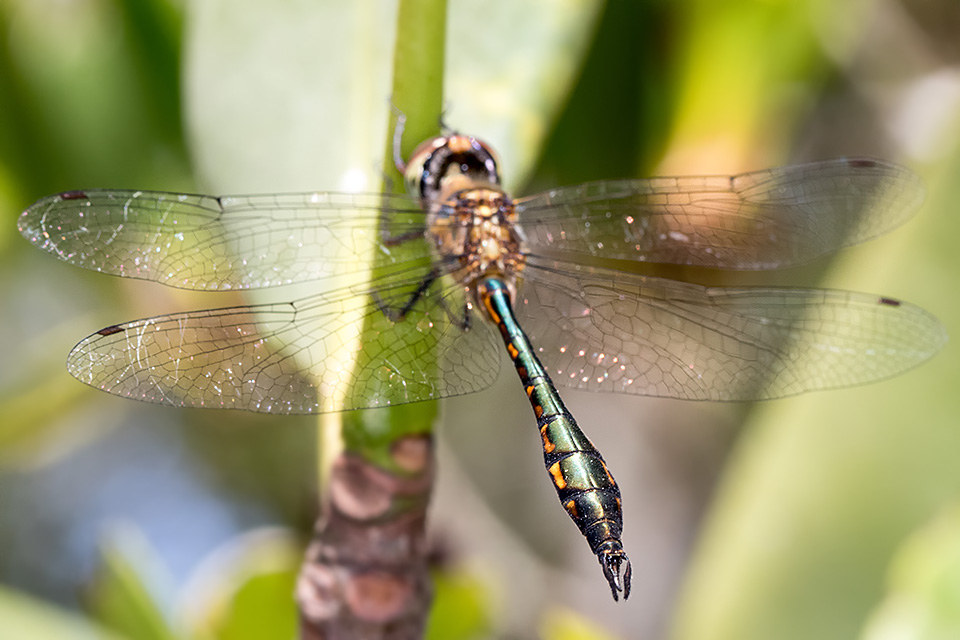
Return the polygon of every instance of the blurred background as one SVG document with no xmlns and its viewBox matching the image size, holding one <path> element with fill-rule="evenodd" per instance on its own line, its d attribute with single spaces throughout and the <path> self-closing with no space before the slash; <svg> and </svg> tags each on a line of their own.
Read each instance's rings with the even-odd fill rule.
<svg viewBox="0 0 960 640">
<path fill-rule="evenodd" d="M 16 218 L 34 199 L 71 188 L 110 187 L 233 193 L 380 187 L 396 3 L 240 0 L 0 0 L 0 511 L 0 637 L 274 638 L 294 635 L 293 581 L 318 507 L 316 419 L 156 407 L 99 394 L 68 376 L 63 361 L 74 342 L 103 326 L 150 315 L 233 304 L 239 297 L 178 291 L 81 271 L 34 249 L 16 232 Z M 960 358 L 950 342 L 935 359 L 913 372 L 875 385 L 752 405 L 724 405 L 567 392 L 567 404 L 607 459 L 623 490 L 626 546 L 634 565 L 633 596 L 615 606 L 591 556 L 545 480 L 530 408 L 507 365 L 494 389 L 444 402 L 431 533 L 441 554 L 431 638 L 907 639 L 960 637 Z M 869 155 L 905 163 L 924 177 L 929 197 L 916 218 L 887 236 L 804 270 L 773 274 L 770 281 L 860 290 L 910 300 L 937 315 L 954 338 L 959 335 L 960 222 L 960 6 L 952 0 L 590 2 L 454 2 L 449 3 L 445 123 L 488 140 L 500 153 L 508 188 L 517 194 L 594 179 L 669 174 L 723 174 L 827 157 Z M 301 295 L 288 286 L 246 297 L 251 300 L 288 300 Z"/>
</svg>

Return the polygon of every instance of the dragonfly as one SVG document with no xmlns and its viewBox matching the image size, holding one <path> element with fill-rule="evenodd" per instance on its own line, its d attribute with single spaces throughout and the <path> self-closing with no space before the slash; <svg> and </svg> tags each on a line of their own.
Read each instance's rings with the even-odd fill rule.
<svg viewBox="0 0 960 640">
<path fill-rule="evenodd" d="M 279 414 L 318 413 L 382 407 L 476 392 L 493 383 L 505 348 L 536 416 L 547 473 L 563 506 L 595 554 L 615 600 L 629 597 L 632 568 L 622 542 L 622 495 L 611 471 L 562 400 L 557 388 L 711 401 L 759 400 L 871 382 L 904 372 L 936 354 L 947 337 L 938 319 L 917 306 L 888 297 L 818 288 L 715 287 L 643 273 L 643 268 L 662 263 L 734 271 L 779 269 L 803 264 L 892 230 L 915 212 L 925 195 L 921 179 L 903 166 L 866 158 L 835 159 L 729 176 L 670 177 L 598 181 L 513 199 L 501 186 L 500 163 L 490 145 L 472 136 L 447 131 L 420 144 L 407 161 L 398 160 L 408 194 L 323 192 L 220 197 L 147 191 L 77 190 L 43 198 L 19 217 L 19 230 L 32 244 L 75 266 L 180 288 L 223 292 L 319 281 L 317 293 L 292 301 L 179 313 L 108 326 L 80 341 L 68 355 L 67 370 L 82 382 L 118 396 L 173 406 L 227 408 Z"/>
</svg>

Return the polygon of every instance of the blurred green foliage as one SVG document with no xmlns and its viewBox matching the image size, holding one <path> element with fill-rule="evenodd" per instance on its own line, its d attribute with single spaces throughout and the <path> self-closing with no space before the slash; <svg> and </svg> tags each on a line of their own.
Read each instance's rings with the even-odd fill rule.
<svg viewBox="0 0 960 640">
<path fill-rule="evenodd" d="M 129 638 L 141 638 L 145 640 L 171 640 L 183 636 L 174 630 L 161 609 L 158 594 L 153 592 L 151 581 L 144 575 L 155 562 L 151 562 L 153 553 L 136 531 L 115 526 L 103 539 L 98 571 L 87 591 L 87 605 L 92 615 L 106 627 L 119 631 Z"/>
<path fill-rule="evenodd" d="M 540 624 L 539 637 L 552 640 L 611 640 L 615 637 L 604 630 L 600 624 L 588 618 L 582 616 L 571 610 L 557 609 L 547 612 Z"/>
<path fill-rule="evenodd" d="M 68 640 L 120 640 L 123 636 L 101 627 L 78 615 L 67 613 L 54 606 L 7 587 L 0 587 L 0 615 L 3 621 L 3 630 L 6 637 L 14 639 L 45 638 L 62 638 Z"/>
<path fill-rule="evenodd" d="M 868 621 L 861 636 L 865 640 L 895 639 L 900 640 L 944 640 L 960 636 L 960 508 L 955 504 L 944 508 L 931 520 L 906 538 L 893 557 L 887 577 L 887 594 Z"/>
<path fill-rule="evenodd" d="M 429 619 L 425 638 L 429 640 L 469 640 L 475 638 L 488 637 L 493 631 L 487 586 L 475 577 L 461 573 L 437 572 L 434 576 L 434 603 Z"/>
</svg>

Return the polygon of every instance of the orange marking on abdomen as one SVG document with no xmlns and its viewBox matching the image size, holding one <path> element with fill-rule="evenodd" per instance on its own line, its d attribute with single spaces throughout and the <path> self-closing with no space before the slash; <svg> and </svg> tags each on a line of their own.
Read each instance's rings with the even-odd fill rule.
<svg viewBox="0 0 960 640">
<path fill-rule="evenodd" d="M 532 385 L 528 385 L 526 388 L 526 392 L 529 398 L 530 397 L 531 397 L 535 389 L 536 388 Z"/>
<path fill-rule="evenodd" d="M 552 477 L 555 485 L 557 489 L 565 489 L 567 485 L 566 481 L 563 477 L 560 468 L 560 463 L 556 461 L 548 470 L 548 471 Z"/>
<path fill-rule="evenodd" d="M 501 320 L 500 316 L 496 312 L 492 304 L 492 296 L 488 294 L 488 295 L 483 296 L 483 303 L 487 311 L 494 323 L 501 325 Z"/>
<path fill-rule="evenodd" d="M 549 440 L 547 433 L 547 429 L 550 425 L 545 425 L 540 429 L 543 442 L 543 448 L 546 453 L 551 453 L 556 449 L 556 445 Z"/>
<path fill-rule="evenodd" d="M 518 357 L 519 351 L 512 342 L 507 344 L 507 349 L 510 356 L 514 360 Z"/>
<path fill-rule="evenodd" d="M 564 504 L 564 507 L 573 518 L 578 518 L 578 512 L 576 504 L 574 500 L 571 500 Z"/>
</svg>

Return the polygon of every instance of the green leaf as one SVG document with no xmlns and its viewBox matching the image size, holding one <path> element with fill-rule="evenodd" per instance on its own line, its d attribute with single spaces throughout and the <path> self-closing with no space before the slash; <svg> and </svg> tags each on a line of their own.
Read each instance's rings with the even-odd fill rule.
<svg viewBox="0 0 960 640">
<path fill-rule="evenodd" d="M 673 62 L 677 94 L 667 161 L 668 172 L 712 172 L 762 166 L 780 159 L 793 140 L 794 126 L 813 103 L 803 98 L 819 88 L 829 68 L 818 37 L 817 20 L 821 4 L 840 14 L 831 18 L 839 22 L 854 14 L 857 3 L 825 3 L 821 0 L 810 2 L 716 2 L 697 0 L 686 5 L 678 14 L 677 34 L 681 42 L 679 54 Z"/>
<path fill-rule="evenodd" d="M 945 640 L 960 637 L 960 506 L 954 505 L 940 513 L 931 521 L 909 536 L 897 551 L 890 568 L 888 592 L 883 601 L 871 616 L 862 635 L 862 640 Z"/>
<path fill-rule="evenodd" d="M 0 467 L 29 467 L 47 460 L 59 458 L 62 453 L 74 450 L 75 446 L 86 441 L 86 437 L 64 438 L 62 433 L 52 428 L 64 414 L 75 406 L 85 390 L 71 378 L 64 375 L 50 375 L 50 371 L 56 371 L 62 368 L 62 356 L 56 359 L 56 363 L 26 378 L 18 388 L 7 391 L 0 397 Z M 93 436 L 100 431 L 86 435 Z"/>
<path fill-rule="evenodd" d="M 52 638 L 59 640 L 119 640 L 123 637 L 78 616 L 9 588 L 0 585 L 0 634 L 6 640 L 32 640 Z"/>
<path fill-rule="evenodd" d="M 558 608 L 550 611 L 544 616 L 540 624 L 539 637 L 545 640 L 615 640 L 616 636 L 612 635 L 604 630 L 598 623 L 571 610 Z"/>
<path fill-rule="evenodd" d="M 202 562 L 191 579 L 181 598 L 186 607 L 184 613 L 186 624 L 194 636 L 219 640 L 269 640 L 295 637 L 298 619 L 294 598 L 294 588 L 302 557 L 302 541 L 282 529 L 266 528 L 248 532 L 230 541 L 215 551 Z"/>
<path fill-rule="evenodd" d="M 96 576 L 87 594 L 88 607 L 95 618 L 105 625 L 139 640 L 182 640 L 183 636 L 172 627 L 155 595 L 159 564 L 152 549 L 139 531 L 129 526 L 114 525 L 108 531 L 102 544 L 100 563 Z M 150 567 L 155 570 L 148 574 Z"/>
<path fill-rule="evenodd" d="M 184 77 L 186 125 L 197 171 L 205 191 L 223 193 L 261 193 L 322 190 L 376 191 L 381 183 L 383 142 L 387 135 L 390 89 L 390 67 L 395 13 L 394 3 L 383 0 L 346 3 L 300 0 L 278 3 L 255 0 L 214 0 L 189 4 Z"/>
<path fill-rule="evenodd" d="M 577 82 L 604 6 L 599 0 L 526 0 L 522 2 L 453 2 L 450 11 L 444 115 L 448 126 L 490 142 L 501 159 L 504 183 L 510 192 L 526 184 L 563 107 Z"/>
<path fill-rule="evenodd" d="M 434 572 L 433 577 L 434 595 L 433 604 L 428 622 L 426 636 L 427 640 L 465 640 L 488 637 L 491 629 L 491 610 L 489 594 L 484 583 L 470 575 L 462 572 Z"/>
<path fill-rule="evenodd" d="M 184 154 L 182 146 L 180 69 L 181 63 L 182 7 L 167 0 L 113 0 L 119 10 L 122 21 L 140 93 L 146 97 L 145 106 L 156 128 L 172 141 L 176 141 L 178 154 Z"/>
</svg>

